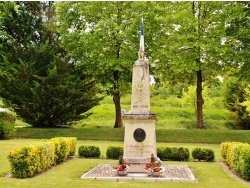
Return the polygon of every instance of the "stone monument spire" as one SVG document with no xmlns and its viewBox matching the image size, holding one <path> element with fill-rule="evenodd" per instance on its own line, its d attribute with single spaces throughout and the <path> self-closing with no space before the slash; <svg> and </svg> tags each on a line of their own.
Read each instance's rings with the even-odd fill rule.
<svg viewBox="0 0 250 188">
<path fill-rule="evenodd" d="M 141 20 L 140 35 L 140 45 L 138 55 L 138 60 L 134 62 L 133 68 L 132 85 L 131 106 L 131 110 L 127 113 L 124 114 L 123 118 L 125 126 L 124 144 L 124 148 L 123 157 L 123 161 L 130 164 L 129 172 L 145 172 L 144 167 L 146 163 L 150 162 L 151 153 L 152 154 L 157 157 L 156 148 L 156 144 L 155 125 L 157 118 L 155 114 L 151 113 L 150 108 L 150 100 L 149 77 L 149 65 L 148 61 L 145 56 L 144 51 L 144 32 L 143 19 Z"/>
<path fill-rule="evenodd" d="M 150 104 L 149 93 L 150 92 L 149 87 L 149 66 L 147 58 L 146 60 L 144 49 L 145 51 L 144 42 L 144 32 L 143 17 L 141 21 L 140 32 L 140 45 L 138 53 L 138 58 L 139 58 L 134 64 L 133 68 L 132 87 L 131 111 L 131 113 L 136 113 L 136 114 L 140 113 L 145 114 L 145 113 L 149 113 L 150 108 Z"/>
</svg>

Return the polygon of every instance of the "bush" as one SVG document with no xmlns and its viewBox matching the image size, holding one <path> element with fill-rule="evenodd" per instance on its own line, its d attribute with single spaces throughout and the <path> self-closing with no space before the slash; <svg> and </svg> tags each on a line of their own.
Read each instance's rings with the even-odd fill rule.
<svg viewBox="0 0 250 188">
<path fill-rule="evenodd" d="M 201 161 L 214 161 L 214 151 L 212 149 L 198 148 L 194 148 L 192 152 L 192 156 L 193 158 L 198 160 Z"/>
<path fill-rule="evenodd" d="M 119 159 L 119 156 L 122 155 L 123 155 L 123 147 L 119 147 L 109 146 L 107 149 L 106 153 L 106 157 L 109 159 Z"/>
<path fill-rule="evenodd" d="M 166 161 L 186 161 L 189 159 L 190 153 L 189 155 L 189 150 L 187 148 L 179 147 L 180 148 L 174 147 L 159 147 L 161 148 L 157 148 L 157 155 L 161 160 Z"/>
<path fill-rule="evenodd" d="M 49 141 L 53 146 L 54 144 L 55 152 L 55 163 L 60 163 L 64 161 L 69 157 L 73 155 L 74 155 L 75 152 L 76 138 L 72 137 L 66 138 L 68 137 L 57 137 L 49 140 Z"/>
<path fill-rule="evenodd" d="M 78 153 L 80 157 L 91 158 L 99 158 L 100 156 L 100 151 L 99 147 L 93 146 L 80 146 L 78 150 Z"/>
<path fill-rule="evenodd" d="M 76 141 L 76 138 L 68 138 L 60 137 L 58 138 L 54 138 L 48 141 L 37 146 L 27 146 L 11 151 L 8 157 L 10 163 L 12 175 L 17 178 L 27 178 L 32 177 L 38 174 L 54 165 L 64 161 L 73 153 L 73 148 L 70 152 L 70 147 L 74 145 Z"/>
<path fill-rule="evenodd" d="M 22 148 L 13 150 L 9 155 L 8 158 L 11 164 L 11 172 L 14 177 L 19 178 L 27 178 L 35 176 L 37 174 L 43 170 L 42 168 L 40 155 L 39 154 L 39 148 L 41 149 L 42 146 L 37 147 L 35 146 L 27 146 Z"/>
<path fill-rule="evenodd" d="M 245 179 L 250 180 L 250 145 L 246 143 L 234 142 L 225 142 L 221 144 L 221 153 L 226 162 L 232 170 Z"/>
<path fill-rule="evenodd" d="M 235 121 L 235 123 L 243 129 L 250 129 L 250 113 L 247 109 L 246 104 L 243 103 L 248 100 L 249 96 L 249 92 L 247 88 L 248 86 L 248 82 L 244 81 L 239 81 L 237 78 L 233 77 L 226 79 L 224 85 L 225 85 L 224 92 L 226 107 L 230 110 L 232 115 L 231 115 Z"/>
<path fill-rule="evenodd" d="M 0 139 L 3 139 L 8 138 L 9 135 L 15 132 L 15 122 L 16 118 L 15 114 L 7 110 L 5 111 L 0 111 Z"/>
<path fill-rule="evenodd" d="M 243 144 L 245 145 L 241 145 L 241 147 L 239 149 L 239 158 L 238 158 L 236 171 L 239 175 L 245 179 L 250 180 L 250 145 L 248 144 Z"/>
</svg>

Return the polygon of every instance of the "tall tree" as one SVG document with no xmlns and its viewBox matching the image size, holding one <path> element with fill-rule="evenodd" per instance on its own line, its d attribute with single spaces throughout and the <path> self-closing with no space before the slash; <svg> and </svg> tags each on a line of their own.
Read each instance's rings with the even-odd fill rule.
<svg viewBox="0 0 250 188">
<path fill-rule="evenodd" d="M 6 37 L 0 39 L 3 46 L 3 50 L 7 55 L 0 63 L 2 71 L 0 75 L 0 93 L 7 105 L 15 110 L 15 112 L 27 122 L 36 127 L 41 126 L 52 127 L 60 125 L 67 125 L 73 121 L 82 117 L 81 114 L 96 105 L 101 98 L 95 95 L 101 91 L 92 77 L 79 70 L 76 64 L 66 57 L 66 53 L 60 46 L 59 36 L 56 32 L 54 6 L 53 2 L 18 2 L 10 9 L 10 13 L 3 18 L 2 27 L 4 32 L 7 33 Z"/>
<path fill-rule="evenodd" d="M 238 66 L 236 70 L 232 71 L 232 75 L 235 76 L 235 73 L 238 73 L 238 77 L 242 80 L 250 81 L 250 74 L 249 70 L 250 66 L 250 60 L 249 62 L 250 56 L 250 34 L 249 36 L 250 30 L 250 23 L 249 19 L 250 13 L 250 2 L 237 2 L 243 6 L 243 14 L 239 17 L 231 19 L 230 23 L 228 24 L 229 26 L 227 29 L 227 35 L 236 37 L 241 43 L 241 48 L 239 48 L 235 49 L 235 52 L 237 60 Z"/>
<path fill-rule="evenodd" d="M 62 44 L 71 57 L 78 61 L 84 67 L 101 80 L 101 82 L 112 88 L 113 100 L 115 105 L 116 115 L 114 127 L 117 128 L 122 127 L 120 98 L 123 91 L 128 89 L 127 85 L 131 80 L 132 74 L 132 66 L 137 57 L 137 53 L 139 49 L 139 29 L 141 17 L 145 17 L 146 43 L 150 48 L 154 49 L 155 44 L 153 43 L 154 37 L 152 34 L 154 30 L 157 30 L 158 25 L 154 25 L 157 23 L 156 18 L 154 13 L 160 14 L 160 12 L 157 13 L 156 8 L 160 9 L 156 2 L 65 2 L 63 3 L 57 3 L 58 7 L 57 12 L 60 23 L 60 33 L 62 36 Z M 152 54 L 146 48 L 146 53 Z"/>
<path fill-rule="evenodd" d="M 236 18 L 242 16 L 242 7 L 239 3 L 225 2 L 205 2 L 199 1 L 197 2 L 172 2 L 170 6 L 167 7 L 168 11 L 168 15 L 166 17 L 162 17 L 165 28 L 161 29 L 162 35 L 162 42 L 158 44 L 162 47 L 158 52 L 157 74 L 163 80 L 167 80 L 173 83 L 180 82 L 196 83 L 196 101 L 197 123 L 197 128 L 203 129 L 206 128 L 203 118 L 203 107 L 204 101 L 202 95 L 202 87 L 204 80 L 209 80 L 221 74 L 229 67 L 234 65 L 235 61 L 232 55 L 235 49 L 240 47 L 241 43 L 232 36 L 226 36 L 226 30 L 231 20 Z"/>
</svg>

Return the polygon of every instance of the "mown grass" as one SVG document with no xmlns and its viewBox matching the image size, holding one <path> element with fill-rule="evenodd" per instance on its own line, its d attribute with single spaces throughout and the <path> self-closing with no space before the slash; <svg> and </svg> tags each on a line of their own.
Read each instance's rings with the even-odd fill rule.
<svg viewBox="0 0 250 188">
<path fill-rule="evenodd" d="M 18 128 L 12 140 L 0 140 L 0 161 L 1 165 L 0 172 L 0 187 L 17 187 L 24 188 L 35 187 L 39 188 L 52 187 L 92 187 L 102 187 L 100 188 L 120 187 L 137 188 L 145 186 L 145 181 L 121 182 L 117 182 L 90 180 L 81 180 L 80 176 L 99 164 L 115 164 L 119 161 L 105 159 L 106 155 L 106 150 L 108 146 L 123 146 L 124 134 L 124 128 L 118 129 L 113 128 L 115 114 L 114 105 L 111 97 L 106 97 L 102 103 L 89 111 L 92 115 L 81 121 L 74 128 L 55 128 L 51 129 L 33 128 Z M 191 152 L 193 148 L 198 147 L 214 149 L 216 162 L 207 163 L 205 162 L 192 162 L 192 159 L 186 162 L 162 162 L 165 164 L 187 164 L 197 179 L 196 183 L 178 182 L 158 182 L 160 183 L 147 182 L 147 187 L 151 188 L 155 187 L 159 188 L 163 187 L 194 188 L 211 188 L 217 187 L 224 188 L 233 188 L 237 187 L 242 188 L 249 187 L 250 184 L 235 179 L 229 176 L 218 162 L 222 162 L 219 143 L 226 141 L 250 142 L 250 131 L 240 130 L 234 130 L 236 127 L 230 116 L 230 113 L 219 104 L 218 107 L 211 105 L 204 106 L 204 120 L 207 130 L 196 130 L 196 120 L 194 108 L 183 105 L 182 101 L 178 98 L 173 96 L 163 100 L 158 97 L 151 98 L 151 111 L 155 113 L 158 117 L 156 128 L 157 147 L 166 146 L 187 147 Z M 100 147 L 101 155 L 101 159 L 83 159 L 75 158 L 51 169 L 47 172 L 33 178 L 25 179 L 5 178 L 4 175 L 10 172 L 10 168 L 7 156 L 10 151 L 15 148 L 31 144 L 37 144 L 46 139 L 52 138 L 59 136 L 73 136 L 78 138 L 77 144 L 77 148 L 81 145 L 92 145 Z M 122 108 L 130 110 L 130 95 L 122 99 Z"/>
<path fill-rule="evenodd" d="M 218 144 L 225 141 L 232 141 L 245 142 L 250 143 L 250 130 L 222 130 L 210 129 L 206 130 L 192 129 L 164 129 L 156 128 L 156 138 L 157 142 L 161 142 L 190 143 L 213 143 Z M 40 128 L 30 128 L 24 127 L 26 128 L 18 128 L 13 138 L 31 138 L 36 139 L 51 138 L 61 136 L 71 136 L 76 137 L 80 140 L 97 140 L 124 141 L 124 128 L 117 129 L 113 128 L 46 128 L 48 129 Z"/>
<path fill-rule="evenodd" d="M 88 140 L 90 141 L 77 140 L 77 148 L 81 145 L 98 145 L 101 149 L 102 159 L 85 159 L 75 158 L 55 167 L 44 173 L 33 178 L 23 179 L 9 178 L 5 178 L 4 175 L 9 172 L 9 164 L 7 158 L 8 153 L 13 149 L 17 147 L 21 147 L 25 145 L 33 144 L 37 144 L 44 140 L 32 139 L 22 139 L 18 140 L 8 140 L 0 141 L 0 161 L 1 165 L 0 172 L 0 187 L 7 188 L 17 187 L 22 188 L 44 188 L 59 187 L 63 188 L 74 187 L 84 187 L 88 188 L 97 187 L 103 188 L 118 187 L 139 188 L 145 186 L 145 181 L 120 182 L 89 180 L 83 180 L 79 178 L 88 171 L 99 164 L 116 164 L 118 160 L 110 160 L 104 159 L 106 149 L 109 145 L 116 146 L 122 146 L 124 142 L 102 141 L 104 142 Z M 191 160 L 187 162 L 163 162 L 163 164 L 185 164 L 192 170 L 197 180 L 195 183 L 181 182 L 147 182 L 147 187 L 151 188 L 155 187 L 160 188 L 166 187 L 175 188 L 185 187 L 186 188 L 212 188 L 216 187 L 225 188 L 247 188 L 250 184 L 233 178 L 226 172 L 219 163 L 221 161 L 219 144 L 199 144 L 177 143 L 167 143 L 167 145 L 170 146 L 180 146 L 189 148 L 191 150 L 195 147 L 203 147 L 215 149 L 216 162 L 192 162 Z M 165 146 L 165 143 L 157 143 L 158 146 Z"/>
</svg>

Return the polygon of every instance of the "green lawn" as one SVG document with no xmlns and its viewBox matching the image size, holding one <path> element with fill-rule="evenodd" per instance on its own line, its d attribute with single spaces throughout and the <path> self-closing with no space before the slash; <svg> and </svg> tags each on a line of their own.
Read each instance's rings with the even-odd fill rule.
<svg viewBox="0 0 250 188">
<path fill-rule="evenodd" d="M 162 129 L 156 128 L 156 136 L 157 142 L 166 142 L 189 143 L 212 143 L 219 144 L 226 141 L 233 141 L 246 142 L 250 143 L 250 130 L 221 130 L 209 129 L 205 130 L 193 129 Z M 95 128 L 53 128 L 49 129 L 37 128 L 18 128 L 13 138 L 31 138 L 35 139 L 50 138 L 58 136 L 71 136 L 76 137 L 80 140 L 102 140 L 119 141 L 123 141 L 124 135 L 124 128 L 119 129 L 109 128 Z"/>
<path fill-rule="evenodd" d="M 13 139 L 11 140 L 4 140 L 0 141 L 0 161 L 1 165 L 0 172 L 0 187 L 6 188 L 11 187 L 27 188 L 32 187 L 42 188 L 61 187 L 59 188 L 68 187 L 82 187 L 89 188 L 98 187 L 102 188 L 119 187 L 127 187 L 136 188 L 145 186 L 145 182 L 141 181 L 125 182 L 116 182 L 92 180 L 84 180 L 80 179 L 80 176 L 99 164 L 115 164 L 119 161 L 105 159 L 105 152 L 107 147 L 111 145 L 114 146 L 123 146 L 123 141 L 104 141 L 82 140 L 77 140 L 77 148 L 81 145 L 94 145 L 100 147 L 102 159 L 83 159 L 75 158 L 53 168 L 47 172 L 33 178 L 24 179 L 6 178 L 3 177 L 10 169 L 7 157 L 8 154 L 12 149 L 26 145 L 33 144 L 37 144 L 44 140 L 36 139 Z M 172 187 L 179 188 L 183 187 L 188 188 L 194 188 L 198 187 L 201 188 L 208 187 L 215 188 L 213 187 L 228 188 L 246 188 L 250 186 L 250 183 L 245 183 L 239 180 L 237 180 L 229 176 L 218 162 L 222 161 L 219 144 L 207 144 L 175 143 L 169 143 L 159 142 L 156 146 L 180 146 L 189 148 L 190 152 L 195 147 L 201 147 L 210 148 L 215 151 L 216 162 L 209 163 L 205 162 L 192 162 L 191 160 L 187 162 L 164 162 L 164 164 L 187 164 L 194 174 L 198 181 L 194 183 L 176 182 L 165 182 L 157 183 L 147 182 L 147 187 L 151 188 L 155 187 L 159 188 L 164 187 Z"/>
</svg>

